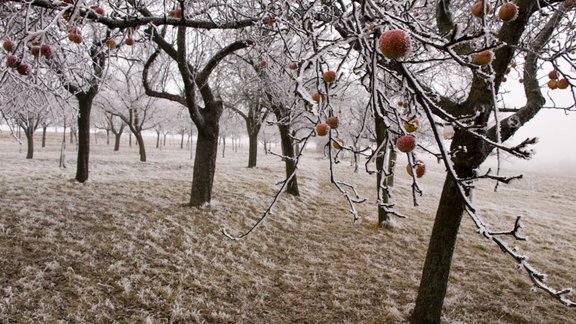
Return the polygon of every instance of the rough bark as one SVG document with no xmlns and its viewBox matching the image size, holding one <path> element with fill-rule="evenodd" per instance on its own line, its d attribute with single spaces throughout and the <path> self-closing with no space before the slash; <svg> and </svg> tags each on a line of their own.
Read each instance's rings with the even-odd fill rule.
<svg viewBox="0 0 576 324">
<path fill-rule="evenodd" d="M 43 126 L 42 129 L 42 140 L 41 147 L 44 148 L 45 148 L 46 144 L 47 128 L 49 126 Z"/>
<path fill-rule="evenodd" d="M 292 175 L 296 170 L 296 165 L 294 148 L 292 139 L 290 135 L 290 129 L 289 125 L 279 124 L 278 126 L 281 139 L 282 152 L 285 157 L 284 161 L 285 165 L 286 177 L 290 178 L 286 187 L 286 192 L 294 196 L 299 196 L 299 191 L 296 174 Z"/>
<path fill-rule="evenodd" d="M 193 177 L 191 193 L 190 206 L 202 206 L 210 202 L 216 165 L 218 144 L 218 136 L 211 136 L 199 131 L 198 135 L 196 149 L 193 172 Z"/>
<path fill-rule="evenodd" d="M 136 132 L 135 135 L 138 144 L 140 160 L 142 162 L 146 162 L 146 152 L 143 138 L 141 132 Z"/>
<path fill-rule="evenodd" d="M 249 134 L 249 151 L 248 168 L 251 168 L 256 167 L 257 163 L 258 140 L 258 131 L 253 130 L 247 134 Z"/>
<path fill-rule="evenodd" d="M 32 159 L 34 154 L 34 143 L 33 139 L 34 131 L 32 127 L 28 127 L 23 129 L 26 137 L 27 143 L 27 152 L 26 159 Z"/>
<path fill-rule="evenodd" d="M 90 137 L 90 115 L 92 106 L 93 96 L 79 95 L 78 94 L 79 112 L 77 120 L 78 126 L 78 144 L 77 165 L 76 176 L 75 178 L 78 182 L 83 183 L 88 180 L 89 170 L 89 159 Z"/>
<path fill-rule="evenodd" d="M 437 211 L 420 285 L 416 302 L 419 307 L 416 307 L 411 319 L 411 323 L 440 323 L 441 312 L 448 285 L 448 278 L 450 273 L 452 256 L 453 256 L 457 236 L 464 210 L 463 200 L 458 190 L 457 185 L 452 177 L 447 176 L 445 180 L 442 193 Z"/>
<path fill-rule="evenodd" d="M 119 134 L 115 134 L 114 150 L 113 148 L 114 151 L 119 151 L 120 144 L 121 138 L 122 133 L 117 133 Z"/>
</svg>

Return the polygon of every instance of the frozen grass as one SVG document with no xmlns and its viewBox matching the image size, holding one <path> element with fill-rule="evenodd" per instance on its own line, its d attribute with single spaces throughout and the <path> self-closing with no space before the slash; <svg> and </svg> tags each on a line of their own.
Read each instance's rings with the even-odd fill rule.
<svg viewBox="0 0 576 324">
<path fill-rule="evenodd" d="M 283 194 L 271 217 L 252 236 L 235 243 L 220 234 L 223 226 L 235 235 L 247 230 L 266 208 L 284 171 L 278 157 L 260 155 L 257 169 L 245 169 L 247 152 L 227 150 L 227 159 L 219 158 L 212 207 L 201 209 L 184 207 L 189 195 L 192 167 L 188 151 L 171 146 L 160 150 L 148 147 L 149 163 L 138 162 L 137 150 L 124 147 L 117 154 L 101 143 L 92 146 L 90 180 L 84 185 L 73 182 L 75 150 L 68 151 L 68 169 L 58 169 L 58 146 L 55 139 L 32 160 L 25 160 L 17 145 L 2 132 L 0 142 L 0 322 L 231 322 L 264 323 L 299 322 L 334 323 L 376 323 L 405 322 L 412 310 L 431 227 L 443 179 L 442 167 L 430 164 L 422 183 L 425 193 L 418 207 L 412 207 L 408 180 L 400 161 L 394 194 L 398 210 L 410 217 L 385 230 L 375 227 L 374 178 L 362 173 L 354 174 L 346 161 L 337 166 L 338 176 L 355 185 L 371 202 L 358 207 L 364 222 L 354 226 L 345 201 L 329 183 L 327 161 L 312 153 L 306 155 L 298 174 L 303 196 L 297 199 Z M 540 291 L 532 291 L 528 278 L 497 247 L 476 234 L 470 220 L 466 217 L 460 234 L 444 310 L 445 322 L 490 323 L 576 323 L 576 310 L 566 308 Z M 491 183 L 481 183 L 475 197 L 482 213 L 496 229 L 510 229 L 517 215 L 523 215 L 528 242 L 514 243 L 550 276 L 549 281 L 554 287 L 576 287 L 576 218 L 576 178 L 526 175 L 526 179 L 493 193 Z"/>
</svg>

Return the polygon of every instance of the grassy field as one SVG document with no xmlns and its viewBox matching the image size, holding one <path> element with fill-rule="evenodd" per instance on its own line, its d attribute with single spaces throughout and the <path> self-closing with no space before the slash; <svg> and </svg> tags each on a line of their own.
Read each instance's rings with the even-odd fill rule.
<svg viewBox="0 0 576 324">
<path fill-rule="evenodd" d="M 383 229 L 376 227 L 374 178 L 364 173 L 354 174 L 347 161 L 336 165 L 337 178 L 354 185 L 369 201 L 357 207 L 363 222 L 354 226 L 345 199 L 329 182 L 328 161 L 315 153 L 306 153 L 298 173 L 302 194 L 298 199 L 282 194 L 270 218 L 251 235 L 240 241 L 231 241 L 222 234 L 223 228 L 236 235 L 246 231 L 269 205 L 283 175 L 283 166 L 278 157 L 260 154 L 257 168 L 246 169 L 247 154 L 245 146 L 235 153 L 228 147 L 225 159 L 219 157 L 212 206 L 203 209 L 184 207 L 189 197 L 192 169 L 189 151 L 172 145 L 159 150 L 148 145 L 148 163 L 138 162 L 137 149 L 124 146 L 117 153 L 100 138 L 98 144 L 92 144 L 89 181 L 85 184 L 74 183 L 76 151 L 69 144 L 67 169 L 58 168 L 59 150 L 58 139 L 52 134 L 47 148 L 38 149 L 33 160 L 25 160 L 25 151 L 4 132 L 0 134 L 0 323 L 60 322 L 125 323 L 209 322 L 260 323 L 390 323 L 407 321 L 412 310 L 444 174 L 442 167 L 429 162 L 427 175 L 420 181 L 425 194 L 414 208 L 403 160 L 399 164 L 394 194 L 397 209 L 408 218 L 395 220 L 393 228 Z M 576 308 L 568 309 L 539 290 L 534 290 L 527 275 L 492 243 L 476 233 L 471 220 L 465 216 L 456 251 L 442 320 L 448 323 L 576 323 Z M 494 229 L 510 229 L 518 215 L 523 217 L 528 242 L 510 242 L 528 255 L 537 267 L 549 275 L 548 282 L 556 288 L 576 287 L 576 178 L 525 173 L 525 178 L 493 193 L 493 182 L 480 182 L 474 198 L 481 213 Z"/>
</svg>

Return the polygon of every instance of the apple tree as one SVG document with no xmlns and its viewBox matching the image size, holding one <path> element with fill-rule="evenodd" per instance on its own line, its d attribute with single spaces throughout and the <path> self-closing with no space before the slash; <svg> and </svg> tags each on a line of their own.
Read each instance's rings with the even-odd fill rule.
<svg viewBox="0 0 576 324">
<path fill-rule="evenodd" d="M 505 184 L 520 176 L 502 175 L 500 169 L 483 174 L 478 171 L 489 155 L 495 153 L 498 159 L 508 156 L 526 159 L 531 156 L 530 146 L 537 141 L 532 137 L 515 143 L 505 142 L 546 106 L 545 91 L 564 91 L 565 95 L 575 98 L 574 61 L 574 38 L 575 2 L 571 0 L 464 1 L 460 0 L 414 1 L 303 1 L 284 5 L 283 10 L 274 17 L 279 36 L 286 45 L 298 34 L 300 51 L 296 92 L 305 100 L 310 99 L 303 76 L 307 67 L 315 69 L 321 93 L 324 104 L 313 106 L 312 114 L 319 117 L 319 125 L 334 115 L 333 95 L 343 87 L 342 81 L 355 73 L 371 97 L 365 109 L 371 109 L 376 119 L 377 157 L 383 160 L 390 151 L 383 149 L 390 146 L 399 154 L 407 154 L 413 179 L 412 189 L 415 205 L 421 192 L 417 178 L 424 173 L 425 167 L 414 155 L 429 153 L 440 159 L 447 171 L 431 236 L 415 307 L 411 320 L 415 323 L 439 323 L 458 232 L 463 215 L 468 213 L 481 234 L 517 262 L 536 286 L 568 306 L 576 306 L 567 296 L 570 290 L 557 290 L 547 285 L 542 274 L 522 255 L 510 247 L 507 239 L 521 239 L 519 219 L 511 231 L 499 232 L 490 229 L 471 200 L 474 184 L 487 179 Z M 521 70 L 525 105 L 513 111 L 500 109 L 506 92 L 503 85 L 512 69 Z M 435 140 L 432 148 L 422 147 L 419 133 L 413 131 L 415 118 L 426 119 Z M 379 166 L 378 190 L 386 191 L 386 184 L 383 179 L 389 176 L 383 166 Z M 385 202 L 380 193 L 379 205 L 389 214 L 394 213 L 393 205 Z M 454 128 L 454 135 L 443 135 L 440 124 Z M 327 126 L 317 127 L 317 133 L 332 136 Z M 286 56 L 293 59 L 292 49 L 287 45 Z M 574 102 L 562 109 L 574 110 Z M 547 73 L 551 65 L 555 72 Z"/>
</svg>

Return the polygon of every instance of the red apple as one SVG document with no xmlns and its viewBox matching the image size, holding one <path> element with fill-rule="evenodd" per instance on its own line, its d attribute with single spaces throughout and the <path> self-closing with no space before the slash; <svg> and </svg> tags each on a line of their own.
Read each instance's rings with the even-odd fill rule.
<svg viewBox="0 0 576 324">
<path fill-rule="evenodd" d="M 416 160 L 414 163 L 416 170 L 416 176 L 417 178 L 421 178 L 425 173 L 426 170 L 424 162 L 420 160 Z M 411 165 L 409 163 L 406 167 L 407 173 L 411 176 L 413 176 L 413 170 Z"/>
<path fill-rule="evenodd" d="M 334 116 L 327 118 L 326 123 L 332 129 L 337 129 L 339 125 L 339 120 L 337 116 Z"/>
<path fill-rule="evenodd" d="M 401 135 L 396 142 L 397 149 L 404 153 L 407 153 L 412 151 L 416 146 L 416 138 L 412 135 Z"/>
<path fill-rule="evenodd" d="M 3 42 L 3 46 L 4 50 L 8 52 L 12 52 L 14 50 L 15 46 L 14 42 L 8 39 Z"/>
<path fill-rule="evenodd" d="M 491 8 L 489 3 L 487 0 L 485 5 L 484 12 L 482 9 L 482 0 L 479 0 L 474 3 L 471 9 L 471 12 L 473 16 L 478 17 L 482 17 L 483 14 L 489 14 L 491 10 Z"/>
<path fill-rule="evenodd" d="M 168 13 L 170 17 L 181 18 L 182 16 L 182 10 L 180 9 L 173 9 L 175 10 L 170 10 L 169 13 Z"/>
<path fill-rule="evenodd" d="M 19 64 L 17 68 L 17 72 L 22 75 L 27 76 L 25 75 L 29 75 L 30 71 L 30 69 L 28 65 L 26 64 Z"/>
<path fill-rule="evenodd" d="M 494 53 L 490 50 L 484 50 L 484 51 L 474 54 L 471 57 L 471 62 L 476 65 L 485 66 L 491 63 L 494 57 Z"/>
<path fill-rule="evenodd" d="M 50 59 L 52 56 L 51 47 L 48 45 L 42 45 L 40 48 L 41 55 L 48 59 Z"/>
<path fill-rule="evenodd" d="M 107 47 L 111 49 L 115 48 L 117 44 L 115 40 L 113 39 L 107 39 L 105 43 Z"/>
<path fill-rule="evenodd" d="M 548 75 L 549 79 L 554 80 L 558 78 L 558 74 L 556 70 L 553 70 L 548 73 Z"/>
<path fill-rule="evenodd" d="M 297 63 L 290 63 L 289 66 L 290 69 L 293 70 L 294 70 L 298 69 L 298 67 Z"/>
<path fill-rule="evenodd" d="M 506 2 L 500 6 L 498 13 L 499 18 L 503 21 L 506 22 L 512 21 L 516 19 L 518 15 L 518 8 L 515 3 L 510 2 Z"/>
<path fill-rule="evenodd" d="M 323 73 L 323 78 L 324 82 L 329 83 L 331 83 L 335 81 L 337 76 L 336 72 L 330 70 Z"/>
<path fill-rule="evenodd" d="M 68 35 L 68 39 L 73 42 L 78 44 L 82 42 L 82 36 L 80 30 L 76 29 L 72 29 L 69 33 Z"/>
<path fill-rule="evenodd" d="M 316 128 L 316 134 L 319 136 L 323 136 L 327 135 L 327 134 L 329 130 L 329 126 L 326 124 L 320 123 L 322 124 L 317 124 L 315 130 Z"/>
<path fill-rule="evenodd" d="M 317 93 L 312 94 L 312 100 L 318 103 L 319 102 L 323 99 L 323 97 L 320 93 L 316 92 Z"/>
<path fill-rule="evenodd" d="M 548 88 L 552 89 L 553 90 L 558 88 L 558 84 L 557 80 L 553 79 L 549 80 L 547 84 Z"/>
<path fill-rule="evenodd" d="M 17 68 L 19 65 L 20 64 L 18 58 L 14 55 L 9 55 L 6 60 L 7 66 L 11 68 Z"/>
<path fill-rule="evenodd" d="M 388 31 L 382 33 L 379 39 L 379 46 L 382 53 L 385 57 L 392 59 L 397 59 L 406 56 L 409 52 L 411 48 L 411 41 L 407 33 L 399 29 Z"/>
<path fill-rule="evenodd" d="M 134 44 L 135 42 L 133 38 L 129 36 L 130 37 L 127 37 L 124 41 L 125 44 L 129 46 L 135 45 Z"/>
<path fill-rule="evenodd" d="M 105 13 L 104 9 L 100 7 L 96 6 L 92 7 L 92 8 L 96 14 L 100 15 L 104 15 Z"/>
<path fill-rule="evenodd" d="M 261 60 L 259 63 L 260 66 L 262 67 L 266 67 L 268 63 L 266 60 Z"/>
<path fill-rule="evenodd" d="M 563 78 L 557 81 L 557 88 L 560 89 L 564 89 L 568 88 L 569 84 L 568 80 Z"/>
</svg>

